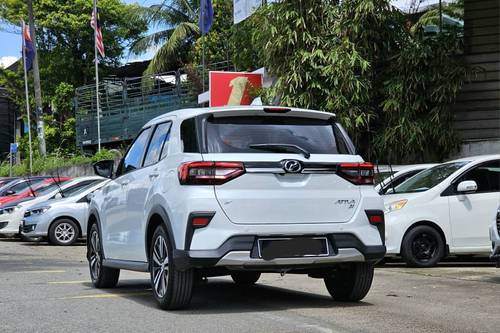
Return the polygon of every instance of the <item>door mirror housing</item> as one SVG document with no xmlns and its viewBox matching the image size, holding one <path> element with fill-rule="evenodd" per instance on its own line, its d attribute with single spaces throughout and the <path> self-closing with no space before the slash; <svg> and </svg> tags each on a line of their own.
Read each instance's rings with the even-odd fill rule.
<svg viewBox="0 0 500 333">
<path fill-rule="evenodd" d="M 476 182 L 472 180 L 466 180 L 468 181 L 463 181 L 458 184 L 457 187 L 457 193 L 462 194 L 464 194 L 473 193 L 477 191 L 478 187 Z"/>
<path fill-rule="evenodd" d="M 6 196 L 14 195 L 16 193 L 12 190 L 7 190 L 5 193 Z"/>
<path fill-rule="evenodd" d="M 102 160 L 100 161 L 96 162 L 93 166 L 95 174 L 102 177 L 109 178 L 113 178 L 114 162 L 113 160 Z"/>
<path fill-rule="evenodd" d="M 61 199 L 63 197 L 61 193 L 59 192 L 54 195 L 54 199 Z"/>
</svg>

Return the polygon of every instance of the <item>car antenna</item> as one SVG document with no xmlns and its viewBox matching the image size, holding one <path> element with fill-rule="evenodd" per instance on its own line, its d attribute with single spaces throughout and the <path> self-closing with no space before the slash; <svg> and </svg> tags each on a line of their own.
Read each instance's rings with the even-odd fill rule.
<svg viewBox="0 0 500 333">
<path fill-rule="evenodd" d="M 394 194 L 396 193 L 393 180 L 394 180 L 393 173 L 392 165 L 390 161 L 390 159 L 389 157 L 388 164 L 390 171 L 390 186 L 391 186 L 393 191 L 391 192 Z"/>
<path fill-rule="evenodd" d="M 36 194 L 32 187 L 30 178 L 23 175 L 23 178 L 26 182 L 27 183 L 31 193 L 35 198 L 36 196 Z"/>
<path fill-rule="evenodd" d="M 57 188 L 58 186 L 58 191 L 62 198 L 63 197 L 64 199 L 64 195 L 62 190 L 59 184 L 60 184 L 60 177 L 58 167 L 56 167 L 56 170 L 57 180 L 51 175 L 52 178 L 56 184 Z"/>
</svg>

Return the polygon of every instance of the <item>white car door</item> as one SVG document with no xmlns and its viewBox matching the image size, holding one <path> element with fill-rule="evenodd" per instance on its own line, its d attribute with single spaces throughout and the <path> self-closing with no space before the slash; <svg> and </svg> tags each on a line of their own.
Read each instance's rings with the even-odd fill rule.
<svg viewBox="0 0 500 333">
<path fill-rule="evenodd" d="M 141 177 L 140 170 L 144 154 L 145 148 L 149 140 L 151 128 L 147 128 L 142 130 L 130 147 L 117 170 L 117 178 L 111 181 L 103 187 L 104 202 L 101 214 L 101 218 L 104 240 L 104 251 L 108 259 L 134 260 L 133 250 L 132 249 L 137 237 L 145 237 L 141 235 L 134 234 L 130 224 L 130 219 L 128 216 L 128 206 L 131 201 L 128 196 L 128 192 Z"/>
<path fill-rule="evenodd" d="M 147 208 L 147 204 L 155 188 L 159 175 L 158 163 L 161 155 L 164 158 L 166 151 L 164 144 L 167 138 L 171 126 L 171 122 L 164 122 L 155 126 L 152 130 L 151 140 L 147 146 L 142 168 L 132 173 L 133 178 L 128 185 L 126 202 L 126 218 L 124 222 L 125 227 L 129 234 L 127 246 L 123 251 L 127 260 L 140 261 L 147 262 L 147 257 L 145 243 L 145 228 L 149 212 Z"/>
<path fill-rule="evenodd" d="M 500 203 L 500 160 L 494 160 L 474 167 L 456 180 L 453 184 L 453 193 L 449 197 L 450 220 L 452 231 L 452 247 L 458 252 L 470 252 L 472 253 L 489 252 L 490 248 L 489 233 L 489 227 L 491 223 L 491 218 Z M 457 194 L 456 189 L 458 184 L 466 180 L 471 180 L 477 182 L 477 192 L 466 194 Z"/>
</svg>

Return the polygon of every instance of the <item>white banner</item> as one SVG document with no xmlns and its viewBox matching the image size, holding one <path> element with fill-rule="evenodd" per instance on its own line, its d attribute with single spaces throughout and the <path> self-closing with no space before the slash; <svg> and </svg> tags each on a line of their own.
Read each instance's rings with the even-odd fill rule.
<svg viewBox="0 0 500 333">
<path fill-rule="evenodd" d="M 233 14 L 234 24 L 237 24 L 244 20 L 250 16 L 262 5 L 263 1 L 261 0 L 233 0 Z M 278 0 L 267 0 L 267 4 L 268 3 L 276 2 Z"/>
</svg>

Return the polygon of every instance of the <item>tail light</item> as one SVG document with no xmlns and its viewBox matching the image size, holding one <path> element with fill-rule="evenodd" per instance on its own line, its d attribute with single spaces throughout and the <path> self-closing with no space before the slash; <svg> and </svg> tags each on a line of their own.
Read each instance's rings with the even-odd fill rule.
<svg viewBox="0 0 500 333">
<path fill-rule="evenodd" d="M 362 163 L 344 163 L 340 164 L 338 170 L 338 174 L 350 182 L 357 185 L 373 185 L 374 181 L 374 164 L 367 162 Z"/>
<path fill-rule="evenodd" d="M 238 162 L 189 162 L 180 165 L 178 171 L 179 180 L 181 185 L 221 185 L 243 174 L 245 171 L 243 164 Z"/>
</svg>

